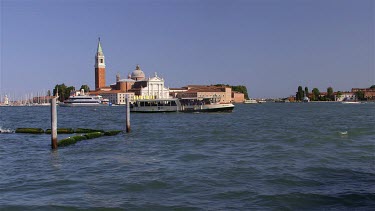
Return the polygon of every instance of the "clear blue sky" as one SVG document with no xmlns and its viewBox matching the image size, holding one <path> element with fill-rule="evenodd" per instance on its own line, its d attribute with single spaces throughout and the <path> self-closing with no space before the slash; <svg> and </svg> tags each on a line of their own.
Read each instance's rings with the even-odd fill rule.
<svg viewBox="0 0 375 211">
<path fill-rule="evenodd" d="M 342 91 L 349 90 L 353 87 L 368 87 L 374 84 L 375 76 L 374 62 L 375 36 L 375 0 L 125 0 L 110 0 L 106 1 L 94 0 L 1 0 L 1 56 L 0 93 L 13 93 L 19 95 L 27 93 L 51 89 L 57 84 L 64 83 L 78 87 L 84 83 L 94 88 L 94 60 L 98 37 L 101 37 L 103 50 L 106 57 L 106 73 L 107 83 L 114 83 L 116 72 L 124 77 L 139 64 L 148 77 L 155 72 L 164 78 L 168 87 L 179 87 L 189 84 L 209 84 L 222 83 L 234 85 L 246 85 L 251 97 L 284 97 L 295 94 L 299 85 L 308 86 L 310 91 L 315 87 L 323 91 L 329 86 Z"/>
</svg>

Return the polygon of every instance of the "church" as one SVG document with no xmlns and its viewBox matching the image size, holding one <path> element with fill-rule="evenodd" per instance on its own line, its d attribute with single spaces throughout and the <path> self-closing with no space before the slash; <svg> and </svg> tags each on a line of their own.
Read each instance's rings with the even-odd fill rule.
<svg viewBox="0 0 375 211">
<path fill-rule="evenodd" d="M 125 104 L 126 95 L 130 96 L 130 101 L 134 101 L 138 99 L 162 99 L 169 98 L 169 89 L 164 87 L 164 79 L 157 76 L 156 72 L 153 77 L 146 78 L 144 73 L 138 64 L 135 69 L 126 79 L 121 79 L 120 74 L 116 74 L 116 82 L 107 86 L 106 83 L 106 71 L 105 58 L 99 37 L 97 49 L 95 56 L 95 91 L 90 91 L 90 95 L 101 95 L 104 99 L 108 99 L 110 103 L 115 104 Z"/>
<path fill-rule="evenodd" d="M 138 64 L 135 68 L 126 78 L 121 79 L 120 74 L 116 74 L 115 83 L 107 85 L 106 80 L 106 69 L 105 58 L 99 37 L 97 49 L 95 56 L 95 90 L 88 93 L 91 95 L 101 95 L 104 99 L 108 99 L 109 103 L 119 105 L 126 104 L 126 96 L 128 95 L 131 102 L 134 102 L 139 99 L 154 99 L 181 98 L 219 98 L 219 102 L 223 103 L 236 102 L 244 102 L 244 94 L 242 93 L 233 92 L 231 88 L 226 86 L 200 85 L 190 85 L 180 88 L 166 88 L 164 84 L 164 79 L 160 77 L 155 73 L 153 77 L 147 77 Z"/>
</svg>

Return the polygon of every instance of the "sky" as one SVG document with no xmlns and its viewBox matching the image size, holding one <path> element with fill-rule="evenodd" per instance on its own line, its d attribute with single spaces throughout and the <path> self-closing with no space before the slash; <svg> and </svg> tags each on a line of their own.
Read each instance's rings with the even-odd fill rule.
<svg viewBox="0 0 375 211">
<path fill-rule="evenodd" d="M 257 98 L 287 97 L 296 93 L 298 86 L 307 86 L 311 91 L 314 87 L 324 92 L 330 86 L 336 91 L 348 91 L 355 87 L 364 88 L 375 84 L 375 0 L 106 0 L 0 0 L 0 94 L 19 96 L 53 89 L 55 85 L 63 83 L 74 86 L 78 89 L 83 84 L 88 84 L 90 88 L 94 88 L 94 68 L 98 37 L 100 37 L 103 50 L 106 60 L 106 77 L 107 85 L 115 82 L 117 72 L 124 78 L 135 69 L 138 63 L 147 76 L 153 76 L 155 72 L 165 80 L 166 87 L 175 88 L 193 84 L 206 85 L 219 83 L 246 86 L 250 97 Z"/>
</svg>

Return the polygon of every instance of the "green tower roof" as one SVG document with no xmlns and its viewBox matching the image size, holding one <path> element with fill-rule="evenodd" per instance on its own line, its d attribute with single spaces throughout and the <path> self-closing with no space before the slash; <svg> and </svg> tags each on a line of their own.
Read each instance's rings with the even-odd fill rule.
<svg viewBox="0 0 375 211">
<path fill-rule="evenodd" d="M 100 37 L 99 36 L 98 49 L 97 47 L 97 52 L 99 52 L 103 53 L 100 41 Z"/>
</svg>

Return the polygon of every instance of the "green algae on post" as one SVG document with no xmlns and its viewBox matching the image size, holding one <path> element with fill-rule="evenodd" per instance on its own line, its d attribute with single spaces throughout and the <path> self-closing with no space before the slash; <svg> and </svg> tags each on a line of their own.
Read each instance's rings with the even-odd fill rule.
<svg viewBox="0 0 375 211">
<path fill-rule="evenodd" d="M 104 132 L 104 135 L 107 136 L 113 136 L 118 134 L 122 132 L 121 130 L 110 130 L 112 131 L 108 131 Z"/>
<path fill-rule="evenodd" d="M 77 128 L 75 131 L 75 133 L 86 133 L 99 132 L 104 133 L 104 131 L 102 130 L 93 129 L 81 128 Z"/>
<path fill-rule="evenodd" d="M 84 136 L 88 139 L 92 139 L 95 138 L 100 137 L 104 134 L 100 132 L 90 132 L 92 133 L 88 133 L 84 135 L 82 136 Z"/>
<path fill-rule="evenodd" d="M 58 128 L 57 131 L 58 134 L 72 134 L 74 133 L 74 129 L 72 128 Z M 50 134 L 51 133 L 51 129 L 47 129 L 45 132 L 46 134 Z"/>
<path fill-rule="evenodd" d="M 36 134 L 40 134 L 44 133 L 44 130 L 40 128 L 17 128 L 15 132 L 16 133 L 27 133 Z"/>
<path fill-rule="evenodd" d="M 74 137 L 70 137 L 59 141 L 58 144 L 59 147 L 67 146 L 73 144 L 74 144 L 80 141 L 88 139 L 84 136 L 72 136 Z"/>
</svg>

